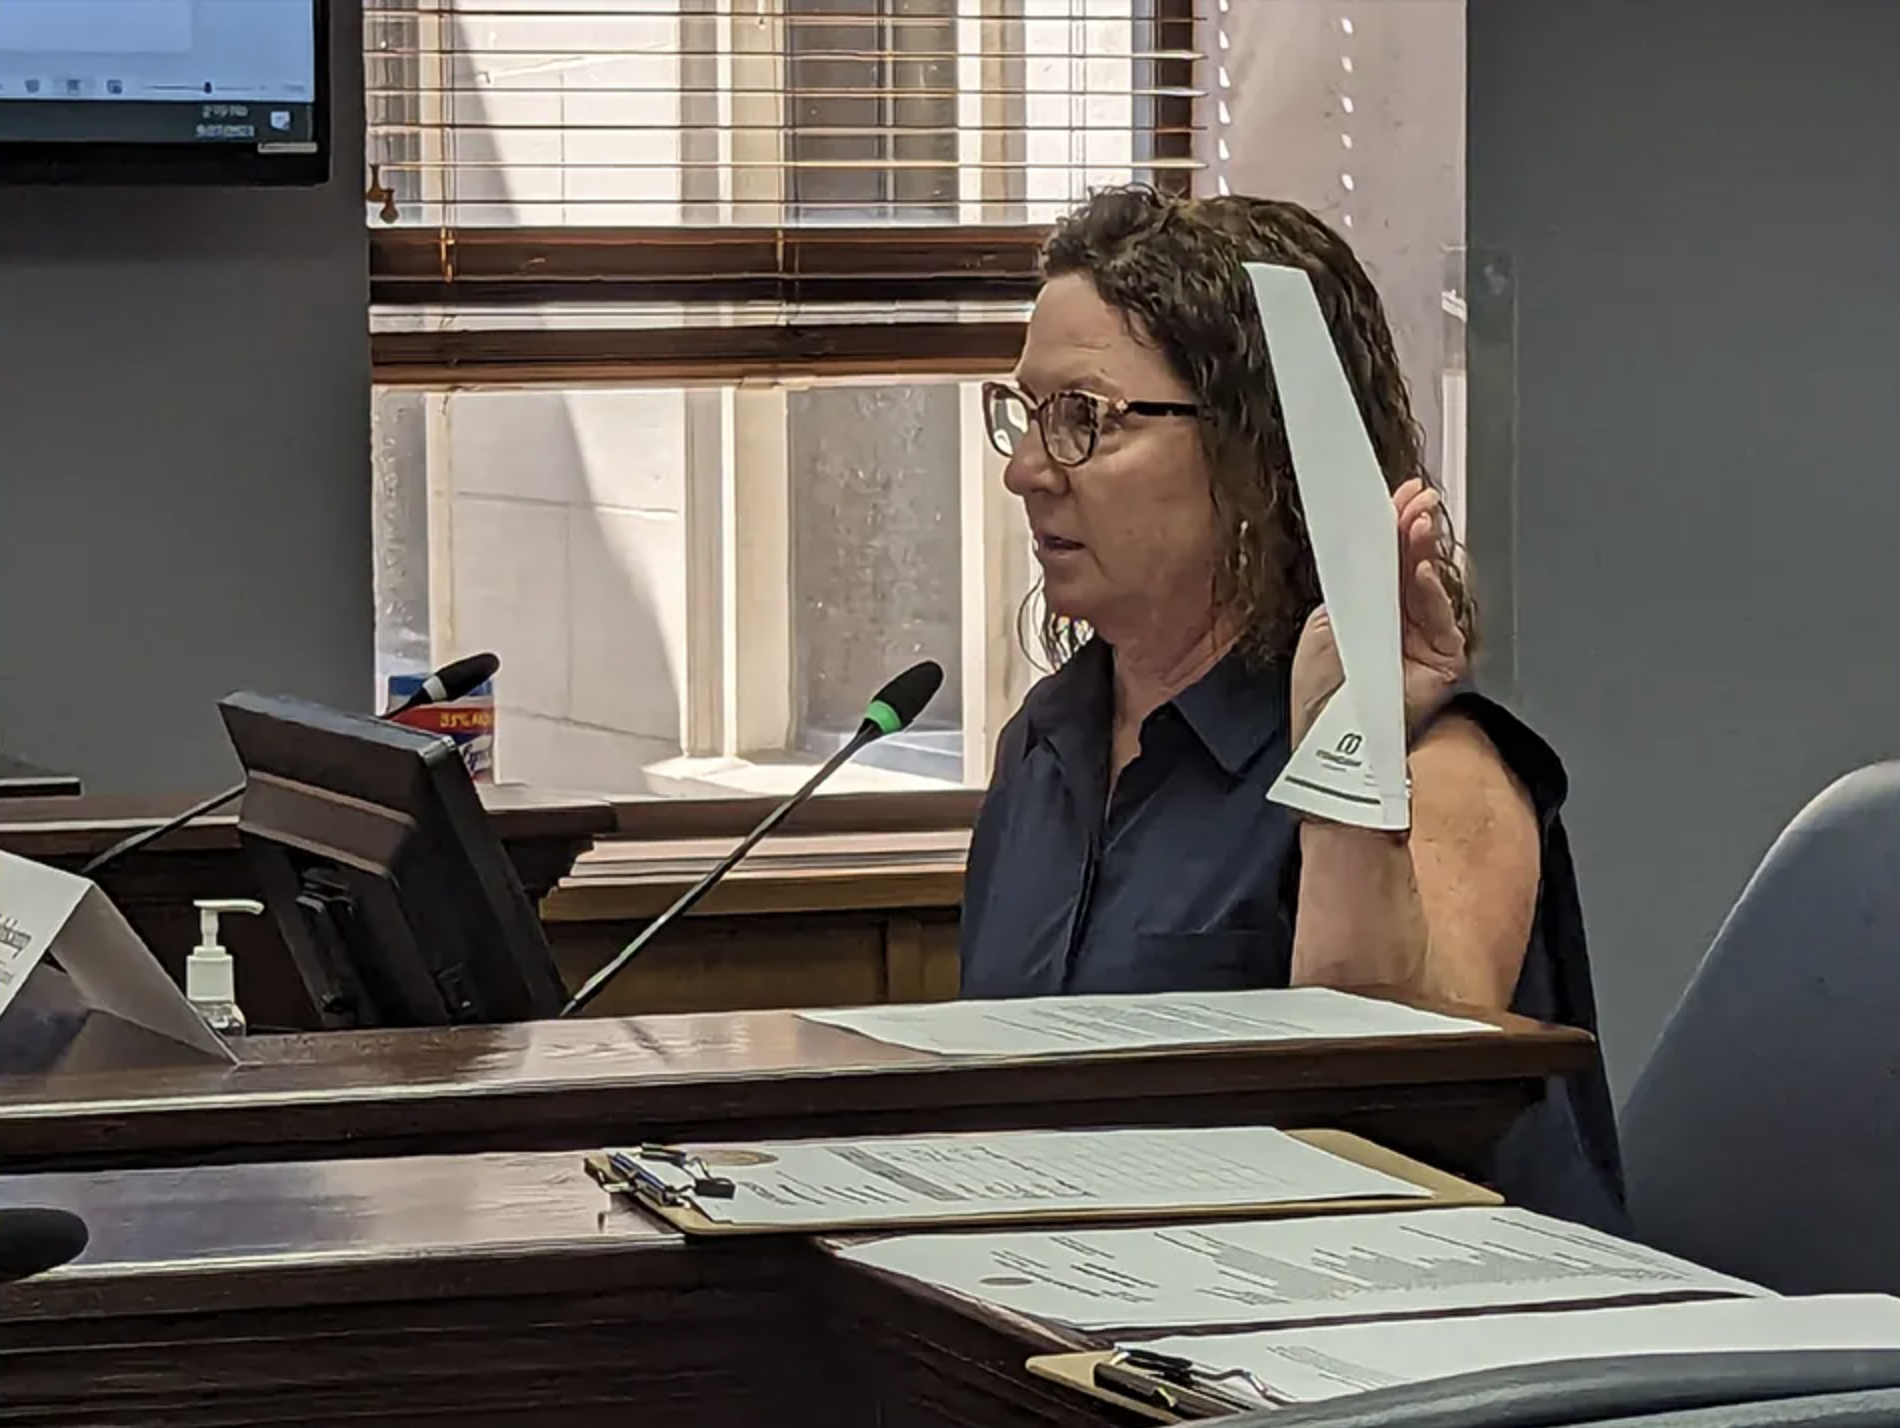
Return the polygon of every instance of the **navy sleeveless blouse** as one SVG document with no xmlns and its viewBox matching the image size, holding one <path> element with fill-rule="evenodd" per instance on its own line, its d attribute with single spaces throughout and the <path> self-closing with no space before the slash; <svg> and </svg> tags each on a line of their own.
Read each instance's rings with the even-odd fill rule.
<svg viewBox="0 0 1900 1428">
<path fill-rule="evenodd" d="M 1000 738 L 995 772 L 971 844 L 961 930 L 962 995 L 972 998 L 1245 989 L 1289 984 L 1298 880 L 1297 821 L 1265 795 L 1289 756 L 1287 673 L 1230 656 L 1144 722 L 1139 754 L 1108 793 L 1113 668 L 1108 647 L 1095 640 L 1034 688 Z M 1542 878 L 1532 934 L 1511 1009 L 1539 1020 L 1596 1030 L 1597 1019 L 1574 871 L 1560 816 L 1568 782 L 1556 753 L 1513 715 L 1474 692 L 1462 691 L 1449 706 L 1483 728 L 1533 800 L 1541 828 Z M 1590 1073 L 1558 1080 L 1494 1149 L 1486 1177 L 1513 1203 L 1625 1233 L 1620 1159 L 1608 1086 L 1599 1063 Z"/>
</svg>

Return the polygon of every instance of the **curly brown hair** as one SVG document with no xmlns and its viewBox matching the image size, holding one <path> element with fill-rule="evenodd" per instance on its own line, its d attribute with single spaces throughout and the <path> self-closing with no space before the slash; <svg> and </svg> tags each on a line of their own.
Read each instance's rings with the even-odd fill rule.
<svg viewBox="0 0 1900 1428">
<path fill-rule="evenodd" d="M 1199 426 L 1224 548 L 1213 593 L 1217 608 L 1229 617 L 1248 656 L 1265 662 L 1289 655 L 1305 622 L 1322 600 L 1264 332 L 1243 262 L 1296 266 L 1309 275 L 1390 490 L 1413 478 L 1431 481 L 1383 303 L 1348 243 L 1310 211 L 1292 202 L 1235 196 L 1178 199 L 1139 185 L 1099 191 L 1057 226 L 1043 249 L 1043 276 L 1086 275 L 1104 301 L 1136 321 L 1131 330 L 1158 348 L 1193 391 L 1202 413 Z M 1469 642 L 1475 635 L 1472 602 L 1457 562 L 1449 521 L 1440 520 L 1439 572 Z M 1073 653 L 1087 633 L 1073 622 L 1045 611 L 1040 632 L 1044 654 L 1056 665 Z"/>
</svg>

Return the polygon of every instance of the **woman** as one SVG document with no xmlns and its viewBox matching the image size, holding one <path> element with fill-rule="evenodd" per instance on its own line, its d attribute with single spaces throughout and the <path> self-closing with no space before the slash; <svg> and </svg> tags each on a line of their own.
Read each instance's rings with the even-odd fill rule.
<svg viewBox="0 0 1900 1428">
<path fill-rule="evenodd" d="M 1181 200 L 1131 188 L 1101 193 L 1057 228 L 1045 250 L 1045 277 L 1013 385 L 991 384 L 985 398 L 991 441 L 1009 458 L 1005 484 L 1024 504 L 1042 572 L 1045 650 L 1055 667 L 1005 729 L 970 855 L 962 938 L 963 994 L 981 997 L 1309 985 L 1383 987 L 1417 999 L 1503 1009 L 1595 1030 L 1594 1003 L 1560 811 L 1566 779 L 1558 757 L 1526 727 L 1465 687 L 1473 620 L 1378 294 L 1341 237 L 1297 205 L 1236 197 Z M 1288 755 L 1344 678 L 1320 596 L 1246 260 L 1295 266 L 1310 274 L 1392 494 L 1401 551 L 1404 683 L 1414 818 L 1406 837 L 1300 818 L 1265 797 Z M 1620 1173 L 1607 1090 L 1600 1072 L 1562 1085 L 1500 1145 L 1492 1178 L 1515 1201 L 1609 1226 L 1620 1223 Z"/>
</svg>

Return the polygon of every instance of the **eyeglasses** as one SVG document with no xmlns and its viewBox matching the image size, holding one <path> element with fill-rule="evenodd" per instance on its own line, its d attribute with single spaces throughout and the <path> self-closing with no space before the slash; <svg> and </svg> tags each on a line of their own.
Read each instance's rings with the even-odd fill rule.
<svg viewBox="0 0 1900 1428">
<path fill-rule="evenodd" d="M 1105 424 L 1129 415 L 1152 416 L 1198 416 L 1200 407 L 1193 403 L 1110 399 L 1080 390 L 1058 392 L 1033 405 L 1024 394 L 1001 382 L 984 382 L 982 393 L 987 434 L 992 447 L 1004 457 L 1013 456 L 1034 425 L 1040 432 L 1045 452 L 1053 463 L 1066 468 L 1080 465 L 1092 455 Z"/>
</svg>

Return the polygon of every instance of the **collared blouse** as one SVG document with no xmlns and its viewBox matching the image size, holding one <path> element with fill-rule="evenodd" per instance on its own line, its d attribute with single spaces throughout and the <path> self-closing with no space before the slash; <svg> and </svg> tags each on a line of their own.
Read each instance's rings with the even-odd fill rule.
<svg viewBox="0 0 1900 1428">
<path fill-rule="evenodd" d="M 1290 754 L 1287 669 L 1231 655 L 1143 721 L 1139 753 L 1109 788 L 1112 698 L 1112 652 L 1096 639 L 1034 688 L 999 740 L 996 767 L 970 849 L 961 934 L 962 995 L 973 998 L 1244 989 L 1289 985 L 1297 908 L 1299 845 L 1295 816 L 1266 796 Z M 1560 816 L 1568 781 L 1556 752 L 1517 718 L 1477 693 L 1463 689 L 1448 708 L 1478 723 L 1531 797 L 1541 832 L 1541 885 L 1529 943 L 1511 1008 L 1528 1017 L 1596 1031 L 1597 1017 L 1574 870 Z M 1487 1177 L 1516 1204 L 1623 1231 L 1621 1162 L 1608 1087 L 1600 1063 L 1590 1072 L 1557 1080 L 1494 1150 Z"/>
</svg>

